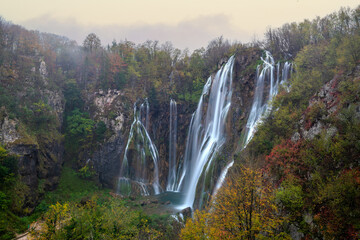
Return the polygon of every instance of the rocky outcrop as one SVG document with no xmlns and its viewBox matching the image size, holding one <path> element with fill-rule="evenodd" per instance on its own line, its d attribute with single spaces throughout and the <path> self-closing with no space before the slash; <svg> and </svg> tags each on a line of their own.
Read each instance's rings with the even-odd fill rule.
<svg viewBox="0 0 360 240">
<path fill-rule="evenodd" d="M 309 102 L 309 106 L 302 116 L 301 120 L 299 122 L 299 131 L 295 132 L 291 139 L 291 140 L 295 142 L 302 138 L 307 140 L 311 140 L 318 135 L 325 129 L 326 131 L 327 138 L 333 137 L 337 132 L 336 127 L 330 124 L 326 121 L 331 116 L 336 113 L 339 106 L 339 99 L 338 84 L 341 78 L 341 75 L 336 75 L 332 80 L 327 83 L 311 98 Z"/>
<path fill-rule="evenodd" d="M 20 119 L 13 118 L 8 113 L 4 106 L 0 111 L 0 144 L 4 146 L 9 152 L 18 156 L 18 172 L 25 189 L 22 192 L 24 198 L 21 206 L 17 206 L 19 214 L 26 214 L 31 213 L 41 198 L 45 191 L 54 190 L 59 181 L 63 159 L 63 140 L 60 132 L 62 126 L 65 103 L 64 97 L 61 91 L 52 89 L 50 88 L 37 89 L 38 98 L 50 107 L 51 111 L 47 114 L 53 114 L 55 118 L 55 122 L 45 130 L 41 130 L 47 133 L 38 133 L 28 125 Z M 41 61 L 39 70 L 44 81 L 46 81 L 47 74 L 45 61 Z M 28 79 L 27 86 L 22 90 L 15 93 L 20 99 L 26 95 L 26 88 L 29 84 L 35 86 L 33 82 Z"/>
<path fill-rule="evenodd" d="M 228 115 L 227 134 L 229 136 L 226 143 L 231 145 L 231 154 L 235 153 L 241 150 L 241 147 L 243 142 L 241 138 L 244 133 L 247 120 L 249 116 L 253 100 L 254 92 L 255 88 L 256 70 L 257 65 L 256 62 L 260 59 L 261 51 L 257 49 L 248 49 L 248 51 L 243 53 L 238 53 L 235 64 L 234 69 L 235 76 L 233 82 L 233 92 L 231 106 L 231 110 Z"/>
<path fill-rule="evenodd" d="M 126 99 L 123 92 L 116 90 L 110 89 L 107 91 L 100 90 L 93 94 L 89 94 L 88 105 L 91 106 L 90 110 L 92 117 L 98 121 L 104 122 L 107 128 L 112 134 L 106 138 L 104 142 L 100 144 L 93 154 L 83 153 L 82 162 L 83 165 L 88 164 L 92 164 L 97 172 L 99 182 L 107 187 L 115 188 L 117 183 L 117 178 L 119 174 L 121 161 L 122 161 L 127 140 L 127 136 L 131 123 L 132 108 L 129 108 L 129 99 Z"/>
<path fill-rule="evenodd" d="M 31 213 L 38 203 L 43 195 L 44 191 L 54 190 L 59 181 L 63 159 L 63 145 L 61 139 L 45 138 L 32 139 L 28 136 L 23 136 L 18 132 L 14 133 L 6 130 L 10 128 L 2 128 L 1 134 L 7 136 L 16 136 L 16 138 L 5 137 L 1 143 L 9 150 L 9 152 L 18 156 L 18 172 L 22 183 L 25 184 L 27 190 L 22 192 L 24 196 L 23 206 L 17 206 L 20 209 L 25 211 L 19 214 L 26 214 Z"/>
<path fill-rule="evenodd" d="M 62 92 L 53 90 L 46 89 L 44 90 L 43 90 L 41 94 L 46 98 L 47 102 L 47 103 L 51 108 L 55 114 L 57 119 L 59 123 L 59 131 L 63 123 L 63 116 L 65 108 L 65 100 Z"/>
<path fill-rule="evenodd" d="M 0 123 L 0 142 L 4 144 L 6 144 L 14 142 L 18 139 L 20 138 L 20 136 L 16 129 L 16 126 L 18 122 L 17 120 L 11 119 L 7 116 L 6 115 Z"/>
</svg>

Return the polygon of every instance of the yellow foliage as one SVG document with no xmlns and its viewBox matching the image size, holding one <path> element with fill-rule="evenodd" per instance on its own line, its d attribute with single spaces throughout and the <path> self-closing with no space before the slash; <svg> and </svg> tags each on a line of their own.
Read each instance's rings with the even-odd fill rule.
<svg viewBox="0 0 360 240">
<path fill-rule="evenodd" d="M 70 209 L 68 203 L 62 204 L 61 205 L 58 201 L 56 204 L 52 205 L 49 207 L 49 211 L 47 212 L 45 217 L 45 221 L 40 230 L 35 230 L 31 231 L 31 235 L 40 240 L 51 239 L 53 239 L 57 230 L 61 229 L 64 226 L 70 221 Z"/>
<path fill-rule="evenodd" d="M 210 216 L 209 212 L 196 210 L 194 214 L 193 218 L 189 218 L 186 223 L 186 227 L 182 229 L 181 234 L 181 239 L 186 240 L 199 240 L 208 239 L 210 232 L 208 227 L 207 221 L 210 217 Z"/>
<path fill-rule="evenodd" d="M 207 211 L 195 211 L 193 219 L 189 219 L 181 233 L 181 239 L 275 239 L 291 239 L 287 234 L 278 235 L 276 230 L 280 227 L 284 220 L 278 213 L 278 209 L 276 205 L 272 188 L 262 182 L 262 177 L 261 172 L 250 168 L 242 167 L 239 172 L 230 177 L 227 183 L 217 195 Z"/>
</svg>

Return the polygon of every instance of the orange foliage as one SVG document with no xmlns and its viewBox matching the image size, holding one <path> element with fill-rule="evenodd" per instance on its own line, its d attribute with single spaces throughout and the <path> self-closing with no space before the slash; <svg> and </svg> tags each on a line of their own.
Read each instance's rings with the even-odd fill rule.
<svg viewBox="0 0 360 240">
<path fill-rule="evenodd" d="M 304 144 L 301 140 L 295 143 L 290 140 L 287 140 L 278 145 L 274 147 L 270 154 L 266 158 L 266 162 L 265 171 L 276 177 L 279 182 L 281 182 L 285 179 L 290 175 L 300 178 L 304 175 L 304 171 L 306 171 L 306 167 L 302 160 L 302 154 L 301 150 L 304 146 Z"/>
</svg>

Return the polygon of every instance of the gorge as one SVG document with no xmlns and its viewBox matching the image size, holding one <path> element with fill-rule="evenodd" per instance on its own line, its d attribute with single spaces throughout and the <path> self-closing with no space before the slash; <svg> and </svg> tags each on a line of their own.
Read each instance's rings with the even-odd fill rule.
<svg viewBox="0 0 360 240">
<path fill-rule="evenodd" d="M 357 239 L 360 231 L 359 225 L 360 107 L 359 103 L 360 65 L 359 7 L 355 9 L 343 9 L 327 16 L 267 30 L 262 41 L 255 40 L 250 43 L 231 42 L 221 37 L 211 40 L 207 47 L 191 51 L 177 49 L 168 42 L 149 41 L 139 44 L 126 40 L 115 41 L 103 47 L 99 37 L 93 33 L 89 34 L 81 45 L 65 37 L 28 30 L 0 19 L 0 239 L 14 239 L 19 232 L 37 239 L 228 239 Z"/>
<path fill-rule="evenodd" d="M 196 201 L 196 208 L 200 208 L 208 196 L 217 192 L 225 180 L 227 171 L 233 164 L 233 160 L 228 161 L 221 170 L 218 165 L 216 158 L 226 140 L 225 130 L 227 122 L 228 112 L 231 108 L 231 102 L 232 98 L 235 56 L 231 56 L 228 60 L 214 76 L 210 76 L 205 84 L 195 112 L 192 115 L 186 139 L 185 149 L 185 153 L 179 153 L 185 157 L 176 162 L 177 148 L 177 106 L 175 100 L 170 99 L 169 129 L 168 176 L 166 186 L 159 186 L 158 150 L 149 136 L 149 104 L 147 98 L 141 105 L 138 111 L 134 105 L 134 122 L 132 123 L 122 163 L 118 187 L 120 194 L 130 195 L 131 191 L 138 192 L 142 195 L 157 194 L 166 191 L 181 193 L 182 204 L 175 207 L 182 209 L 189 207 L 193 208 Z M 291 64 L 286 61 L 281 69 L 280 63 L 276 63 L 269 52 L 265 52 L 265 57 L 261 58 L 262 62 L 256 68 L 255 91 L 243 136 L 244 142 L 240 148 L 245 148 L 255 132 L 257 126 L 269 110 L 271 100 L 276 96 L 279 86 L 285 84 L 291 73 Z M 129 144 L 134 144 L 134 152 L 129 160 Z M 153 163 L 147 163 L 147 158 L 151 158 Z M 149 192 L 148 185 L 152 185 L 153 189 Z M 214 172 L 214 168 L 219 168 L 220 172 Z M 153 165 L 150 171 L 145 169 Z M 133 172 L 133 176 L 129 176 L 129 172 Z M 132 187 L 135 183 L 136 187 Z"/>
</svg>

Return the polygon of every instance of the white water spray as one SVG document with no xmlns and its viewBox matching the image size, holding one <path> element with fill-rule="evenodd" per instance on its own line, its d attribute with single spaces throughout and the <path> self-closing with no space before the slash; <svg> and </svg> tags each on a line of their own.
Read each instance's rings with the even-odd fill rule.
<svg viewBox="0 0 360 240">
<path fill-rule="evenodd" d="M 176 173 L 176 157 L 177 135 L 177 108 L 176 101 L 172 99 L 171 98 L 170 105 L 170 121 L 169 142 L 169 170 L 167 186 L 166 190 L 169 191 L 175 191 L 176 189 L 176 182 L 177 178 Z"/>
<path fill-rule="evenodd" d="M 200 98 L 196 112 L 193 114 L 189 130 L 186 148 L 182 175 L 179 181 L 179 185 L 177 190 L 181 190 L 185 196 L 183 204 L 180 208 L 189 207 L 193 207 L 198 185 L 204 190 L 206 176 L 209 172 L 212 161 L 214 157 L 225 141 L 225 126 L 227 114 L 231 103 L 234 56 L 232 56 L 224 66 L 218 71 L 213 79 L 210 77 L 204 87 L 202 95 Z M 208 105 L 204 104 L 204 99 L 209 96 Z M 202 175 L 204 176 L 200 182 L 199 180 Z M 202 114 L 206 110 L 205 115 Z"/>
<path fill-rule="evenodd" d="M 132 189 L 132 184 L 136 184 L 140 190 L 142 195 L 149 195 L 148 185 L 150 185 L 149 179 L 151 179 L 153 190 L 156 195 L 160 193 L 158 162 L 158 152 L 149 135 L 146 128 L 143 123 L 148 124 L 149 120 L 149 105 L 146 98 L 145 103 L 141 104 L 139 110 L 138 110 L 135 102 L 134 107 L 134 120 L 131 126 L 127 143 L 125 150 L 123 161 L 121 166 L 120 175 L 118 183 L 118 191 L 119 193 L 128 195 Z M 152 179 L 147 176 L 148 164 L 147 159 L 151 158 L 153 165 L 153 175 Z M 136 148 L 131 150 L 135 153 L 129 159 L 130 146 L 132 146 Z M 142 116 L 144 112 L 146 116 Z"/>
</svg>

